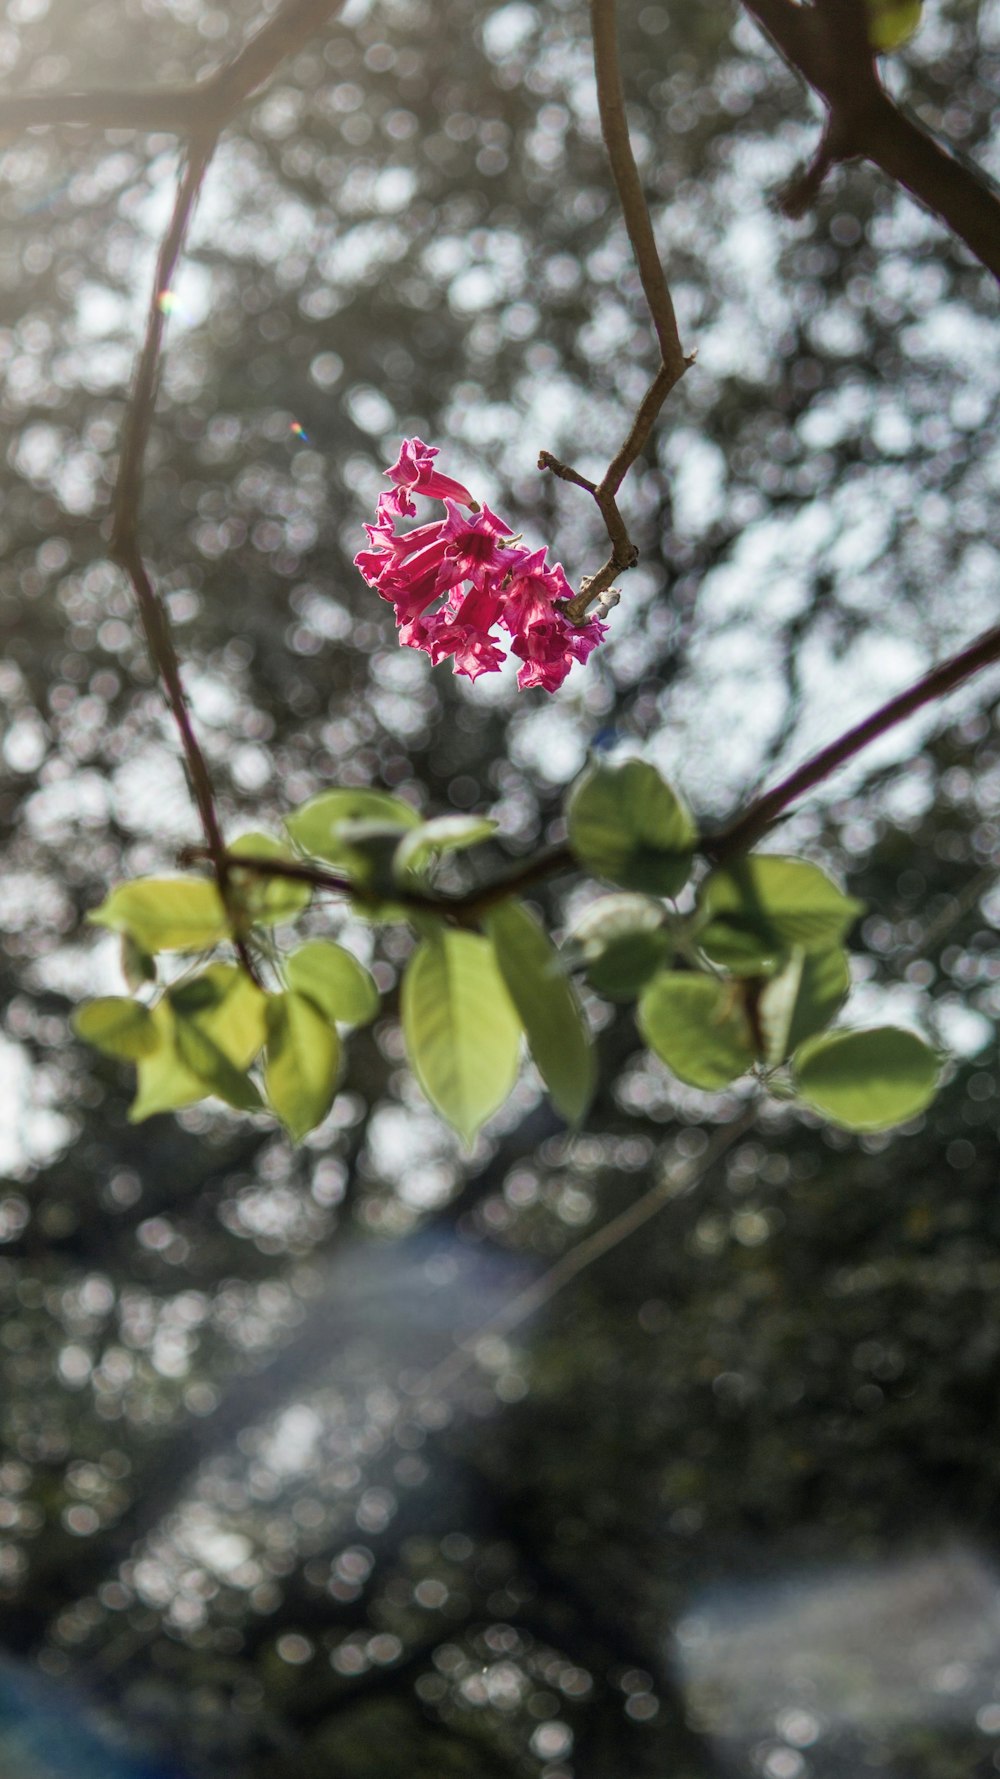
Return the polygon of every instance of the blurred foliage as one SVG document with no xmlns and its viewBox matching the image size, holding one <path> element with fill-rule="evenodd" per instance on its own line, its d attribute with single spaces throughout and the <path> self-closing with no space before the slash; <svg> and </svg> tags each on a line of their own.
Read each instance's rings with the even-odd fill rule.
<svg viewBox="0 0 1000 1779">
<path fill-rule="evenodd" d="M 817 857 L 867 906 L 853 991 L 862 1015 L 923 1024 L 956 1059 L 941 1098 L 898 1137 L 850 1138 L 782 1110 L 514 1338 L 488 1340 L 451 1396 L 415 1396 L 415 1379 L 574 1243 L 704 1148 L 721 1106 L 642 1053 L 629 1011 L 600 1013 L 601 1084 L 583 1134 L 567 1135 L 528 1076 L 468 1159 L 424 1110 L 405 1071 L 392 1000 L 411 940 L 342 922 L 391 1009 L 353 1039 L 346 1089 L 304 1147 L 213 1105 L 130 1127 L 121 1068 L 73 1039 L 68 1018 L 81 997 L 121 992 L 117 941 L 84 921 L 119 880 L 168 873 L 196 832 L 171 731 L 102 528 L 130 368 L 177 160 L 172 138 L 58 129 L 5 139 L 0 174 L 0 397 L 9 434 L 0 559 L 3 1073 L 10 1110 L 0 1131 L 0 1577 L 4 1647 L 40 1718 L 50 1683 L 79 1713 L 80 1772 L 96 1735 L 145 1750 L 146 1771 L 272 1779 L 325 1766 L 349 1779 L 450 1775 L 854 1775 L 862 1762 L 897 1779 L 989 1772 L 998 1733 L 995 1551 L 1000 1213 L 996 1209 L 1000 744 L 988 676 L 848 769 L 782 831 L 781 846 Z M 626 496 L 642 563 L 626 581 L 609 645 L 552 700 L 457 681 L 397 647 L 384 611 L 350 566 L 390 448 L 405 431 L 431 438 L 578 581 L 604 554 L 590 502 L 534 470 L 539 446 L 601 471 L 650 375 L 651 338 L 600 152 L 582 6 L 356 0 L 225 133 L 177 286 L 147 492 L 145 540 L 173 620 L 229 832 L 263 828 L 332 783 L 390 789 L 423 812 L 486 810 L 507 858 L 550 838 L 563 789 L 602 734 L 643 749 L 711 821 L 977 629 L 996 582 L 996 294 L 936 225 L 860 166 L 843 170 L 803 224 L 781 221 L 769 201 L 816 134 L 808 102 L 768 48 L 729 6 L 623 8 L 629 112 L 687 343 L 699 352 Z M 945 1618 L 954 1640 L 917 1678 L 912 1719 L 824 1716 L 824 1699 L 857 1695 L 822 1673 L 807 1697 L 776 1666 L 736 1728 L 695 1689 L 685 1652 L 718 1589 L 734 1626 L 761 1589 L 956 1547 L 973 1571 L 951 1616 L 926 1603 L 883 1649 Z M 0 28 L 0 65 L 8 89 L 187 80 L 235 52 L 259 16 L 248 0 L 16 0 Z M 895 88 L 962 151 L 983 158 L 996 116 L 997 5 L 928 0 L 921 29 L 892 65 Z M 0 1765 L 31 1779 L 21 1706 L 0 1691 Z M 593 893 L 568 889 L 546 912 L 572 927 Z"/>
</svg>

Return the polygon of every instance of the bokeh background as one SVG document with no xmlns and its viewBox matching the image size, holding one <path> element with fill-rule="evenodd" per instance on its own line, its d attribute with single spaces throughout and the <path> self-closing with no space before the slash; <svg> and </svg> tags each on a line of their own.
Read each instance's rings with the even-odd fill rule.
<svg viewBox="0 0 1000 1779">
<path fill-rule="evenodd" d="M 68 1018 L 83 995 L 120 990 L 114 942 L 83 923 L 114 880 L 169 868 L 197 831 L 177 751 L 105 525 L 130 372 L 178 166 L 172 136 L 62 128 L 2 134 L 0 201 L 2 879 L 0 1090 L 0 1769 L 12 1779 L 312 1779 L 708 1779 L 718 1773 L 779 1779 L 965 1779 L 994 1772 L 1000 1741 L 1000 1221 L 996 1189 L 1000 750 L 997 672 L 892 735 L 822 789 L 780 838 L 838 872 L 870 908 L 858 936 L 856 1008 L 928 1031 L 953 1057 L 941 1099 L 902 1134 L 858 1141 L 777 1108 L 713 1170 L 510 1339 L 489 1341 L 452 1392 L 413 1403 L 413 1382 L 527 1281 L 705 1144 L 738 1100 L 679 1087 L 640 1050 L 630 1011 L 592 1002 L 604 1083 L 585 1132 L 567 1135 L 528 1074 L 470 1158 L 428 1112 L 404 1066 L 391 995 L 410 942 L 317 905 L 308 921 L 376 960 L 387 1015 L 355 1040 L 330 1119 L 297 1151 L 271 1125 L 212 1104 L 130 1127 L 126 1072 L 75 1041 Z M 228 829 L 276 826 L 286 807 L 333 783 L 389 786 L 428 811 L 488 809 L 510 859 L 557 835 L 561 796 L 594 745 L 652 758 L 711 822 L 996 618 L 999 359 L 991 281 L 933 222 L 864 167 L 839 172 L 805 222 L 782 220 L 772 197 L 816 139 L 816 110 L 736 6 L 623 5 L 623 58 L 633 132 L 687 346 L 699 353 L 624 496 L 643 562 L 626 580 L 609 643 L 554 696 L 519 693 L 507 672 L 471 686 L 396 645 L 390 612 L 350 567 L 387 464 L 410 432 L 578 579 L 604 559 L 596 513 L 581 493 L 537 474 L 540 447 L 601 472 L 653 370 L 651 334 L 600 148 L 583 0 L 352 0 L 229 127 L 213 163 L 175 290 L 143 523 Z M 232 56 L 265 14 L 248 0 L 8 0 L 0 35 L 4 91 L 189 82 Z M 993 172 L 1000 5 L 928 0 L 923 29 L 887 77 L 929 124 Z M 596 891 L 569 879 L 546 897 L 552 920 L 565 924 Z"/>
</svg>

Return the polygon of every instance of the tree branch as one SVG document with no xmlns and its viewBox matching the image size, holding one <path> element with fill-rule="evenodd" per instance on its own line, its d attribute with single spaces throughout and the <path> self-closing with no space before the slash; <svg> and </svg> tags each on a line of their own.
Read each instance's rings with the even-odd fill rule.
<svg viewBox="0 0 1000 1779">
<path fill-rule="evenodd" d="M 310 39 L 334 11 L 340 10 L 344 0 L 290 0 L 249 39 L 242 51 L 208 78 L 185 87 L 43 93 L 0 97 L 0 132 L 17 131 L 33 127 L 66 124 L 106 129 L 133 128 L 147 132 L 168 131 L 185 135 L 220 131 L 239 106 L 263 84 L 280 62 Z"/>
<path fill-rule="evenodd" d="M 646 444 L 664 401 L 694 360 L 683 353 L 671 293 L 658 255 L 652 223 L 629 135 L 618 50 L 615 0 L 591 0 L 591 20 L 598 105 L 602 133 L 623 217 L 661 354 L 661 364 L 635 416 L 627 438 L 597 485 L 543 450 L 537 466 L 590 492 L 602 516 L 612 548 L 609 559 L 596 574 L 582 581 L 579 592 L 565 605 L 566 614 L 574 623 L 582 623 L 591 604 L 610 589 L 617 575 L 635 565 L 639 554 L 618 508 L 616 498 L 624 477 Z"/>
<path fill-rule="evenodd" d="M 983 633 L 972 645 L 957 653 L 815 755 L 751 805 L 726 828 L 703 842 L 701 850 L 715 864 L 743 853 L 755 845 L 789 807 L 872 742 L 928 704 L 946 696 L 973 675 L 1000 660 L 1000 624 Z"/>
<path fill-rule="evenodd" d="M 783 193 L 783 206 L 789 214 L 800 215 L 815 197 L 829 168 L 836 162 L 859 157 L 872 162 L 927 209 L 968 246 L 977 259 L 1000 279 L 1000 190 L 984 171 L 957 157 L 889 97 L 882 84 L 867 35 L 864 0 L 815 0 L 807 7 L 790 0 L 742 0 L 746 8 L 792 68 L 800 74 L 827 105 L 829 118 L 813 164 Z"/>
</svg>

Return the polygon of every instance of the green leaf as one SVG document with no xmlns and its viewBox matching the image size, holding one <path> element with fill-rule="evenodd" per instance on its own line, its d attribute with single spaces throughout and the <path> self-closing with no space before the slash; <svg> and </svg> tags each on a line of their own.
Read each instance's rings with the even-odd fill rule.
<svg viewBox="0 0 1000 1779">
<path fill-rule="evenodd" d="M 250 1078 L 233 1064 L 218 1045 L 210 1038 L 198 1023 L 175 1014 L 174 1033 L 177 1054 L 181 1062 L 201 1083 L 202 1093 L 211 1093 L 239 1110 L 257 1110 L 262 1104 L 260 1093 Z"/>
<path fill-rule="evenodd" d="M 492 946 L 486 939 L 463 931 L 443 930 L 421 943 L 408 964 L 402 987 L 402 1022 L 407 1049 L 414 1072 L 427 1098 L 469 1144 L 482 1123 L 503 1103 L 516 1079 L 522 1027 L 497 965 Z"/>
<path fill-rule="evenodd" d="M 807 953 L 797 946 L 783 970 L 764 984 L 758 999 L 758 1023 L 764 1042 L 764 1059 L 771 1067 L 780 1064 L 807 1038 L 827 1026 L 839 1011 L 850 990 L 850 969 L 847 954 L 838 947 L 825 952 Z"/>
<path fill-rule="evenodd" d="M 133 1061 L 156 1050 L 161 1041 L 149 1008 L 142 1003 L 125 997 L 98 997 L 74 1013 L 72 1024 L 77 1035 L 107 1055 Z"/>
<path fill-rule="evenodd" d="M 920 25 L 923 7 L 922 0 L 867 0 L 869 41 L 874 49 L 880 53 L 895 50 L 907 42 L 914 34 Z"/>
<path fill-rule="evenodd" d="M 296 1142 L 322 1121 L 333 1101 L 340 1061 L 340 1042 L 335 1028 L 310 998 L 293 991 L 267 997 L 267 1045 L 265 1059 L 265 1086 L 269 1103 Z"/>
<path fill-rule="evenodd" d="M 249 870 L 234 869 L 230 872 L 229 883 L 247 924 L 276 925 L 294 918 L 307 906 L 312 894 L 311 885 L 289 879 L 260 876 Z M 248 832 L 232 842 L 228 849 L 232 855 L 292 861 L 295 857 L 288 847 L 273 837 L 261 832 Z"/>
<path fill-rule="evenodd" d="M 337 1021 L 353 1026 L 365 1025 L 375 1016 L 379 1005 L 378 989 L 369 972 L 351 953 L 333 942 L 317 941 L 305 944 L 283 961 L 289 987 L 311 1000 L 329 1021 Z"/>
<path fill-rule="evenodd" d="M 848 1031 L 813 1038 L 796 1051 L 792 1065 L 796 1088 L 803 1102 L 832 1122 L 852 1131 L 877 1132 L 906 1121 L 925 1109 L 935 1095 L 940 1063 L 934 1051 L 914 1033 L 891 1026 L 862 1031 Z"/>
<path fill-rule="evenodd" d="M 265 1036 L 265 995 L 239 966 L 223 963 L 218 963 L 169 989 L 168 998 L 176 1017 L 194 1025 L 240 1070 L 247 1068 L 262 1046 Z"/>
<path fill-rule="evenodd" d="M 333 864 L 348 867 L 351 859 L 351 840 L 341 836 L 339 830 L 344 823 L 371 822 L 379 824 L 383 831 L 394 828 L 406 830 L 420 825 L 420 817 L 406 802 L 385 792 L 361 789 L 335 789 L 312 798 L 286 819 L 285 826 L 294 843 L 300 850 Z"/>
<path fill-rule="evenodd" d="M 408 877 L 420 876 L 434 857 L 442 852 L 468 848 L 490 838 L 498 826 L 495 820 L 482 816 L 457 814 L 437 817 L 412 829 L 398 845 L 393 864 L 397 881 L 404 884 Z"/>
<path fill-rule="evenodd" d="M 586 964 L 588 980 L 596 991 L 614 1001 L 633 1000 L 650 977 L 667 964 L 675 948 L 662 903 L 640 894 L 622 893 L 601 898 L 587 909 L 566 941 L 563 955 L 571 964 L 577 956 Z"/>
<path fill-rule="evenodd" d="M 721 1088 L 749 1069 L 755 1061 L 755 1043 L 739 981 L 724 982 L 697 972 L 662 972 L 648 985 L 639 1002 L 638 1023 L 645 1041 L 681 1081 L 708 1090 Z"/>
<path fill-rule="evenodd" d="M 208 1090 L 203 1081 L 186 1066 L 178 1052 L 176 1042 L 176 1022 L 169 1002 L 165 997 L 150 1012 L 159 1040 L 158 1049 L 138 1061 L 137 1091 L 129 1111 L 130 1122 L 137 1123 L 155 1114 L 181 1108 L 202 1099 Z"/>
<path fill-rule="evenodd" d="M 698 909 L 701 921 L 697 931 L 697 943 L 713 963 L 741 975 L 772 973 L 795 946 L 807 952 L 826 951 L 837 944 L 863 910 L 861 903 L 843 893 L 819 867 L 804 860 L 772 855 L 753 855 L 712 873 L 699 888 Z"/>
<path fill-rule="evenodd" d="M 560 968 L 558 954 L 539 923 L 522 904 L 510 900 L 494 909 L 483 923 L 494 946 L 502 978 L 524 1026 L 531 1054 L 558 1110 L 572 1125 L 581 1122 L 593 1095 L 596 1071 L 592 1044 L 576 994 Z"/>
<path fill-rule="evenodd" d="M 124 933 L 121 938 L 120 957 L 122 973 L 129 988 L 134 992 L 157 980 L 157 970 L 154 958 L 136 944 L 129 934 Z"/>
<path fill-rule="evenodd" d="M 217 943 L 229 933 L 229 923 L 216 885 L 207 879 L 178 877 L 162 879 L 140 879 L 118 886 L 88 917 L 90 922 L 127 934 L 142 951 L 149 953 L 164 951 L 200 951 Z"/>
<path fill-rule="evenodd" d="M 651 764 L 631 759 L 618 766 L 594 764 L 572 790 L 567 806 L 568 836 L 572 852 L 587 869 L 626 888 L 664 896 L 676 895 L 688 879 L 698 833 L 687 807 Z"/>
</svg>

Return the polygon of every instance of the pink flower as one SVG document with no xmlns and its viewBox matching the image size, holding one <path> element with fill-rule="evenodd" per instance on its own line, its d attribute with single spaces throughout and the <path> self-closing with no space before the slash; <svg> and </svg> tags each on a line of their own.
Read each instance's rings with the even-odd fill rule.
<svg viewBox="0 0 1000 1779">
<path fill-rule="evenodd" d="M 481 673 L 497 671 L 505 658 L 494 630 L 499 625 L 510 634 L 512 651 L 521 660 L 517 685 L 553 691 L 562 684 L 574 660 L 585 661 L 607 632 L 607 626 L 594 618 L 577 626 L 566 616 L 565 603 L 573 594 L 561 565 L 548 565 L 545 549 L 532 552 L 519 545 L 505 520 L 475 501 L 462 485 L 431 468 L 437 450 L 415 439 L 403 440 L 398 461 L 387 473 L 396 486 L 379 496 L 375 524 L 365 526 L 371 547 L 358 553 L 355 562 L 366 581 L 394 606 L 402 645 L 424 650 L 435 665 L 450 656 L 456 673 L 475 680 Z M 417 513 L 411 494 L 443 499 L 446 517 L 398 533 L 397 520 Z"/>
<path fill-rule="evenodd" d="M 425 445 L 420 439 L 415 438 L 402 441 L 398 460 L 385 473 L 398 489 L 442 499 L 449 499 L 477 511 L 478 504 L 466 488 L 456 480 L 441 474 L 432 468 L 432 461 L 439 453 L 438 448 Z M 412 514 L 415 509 L 403 493 L 394 497 L 401 502 L 396 511 Z"/>
</svg>

